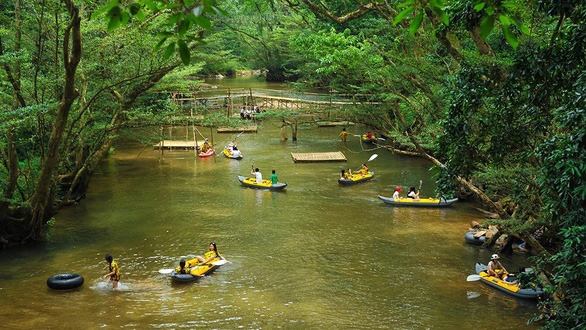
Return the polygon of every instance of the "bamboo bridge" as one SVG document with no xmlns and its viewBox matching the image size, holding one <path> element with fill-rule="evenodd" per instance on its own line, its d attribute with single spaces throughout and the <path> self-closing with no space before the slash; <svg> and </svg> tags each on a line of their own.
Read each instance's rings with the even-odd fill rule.
<svg viewBox="0 0 586 330">
<path fill-rule="evenodd" d="M 207 110 L 218 110 L 225 111 L 227 116 L 240 115 L 240 109 L 253 110 L 258 108 L 261 112 L 268 109 L 277 110 L 284 110 L 313 112 L 334 111 L 339 110 L 346 106 L 362 104 L 380 104 L 377 102 L 369 102 L 367 97 L 358 95 L 347 95 L 336 93 L 317 93 L 295 92 L 287 90 L 251 89 L 211 89 L 207 91 L 190 93 L 180 92 L 170 92 L 171 100 L 178 106 L 183 109 L 190 109 L 192 113 L 197 112 L 202 109 Z"/>
</svg>

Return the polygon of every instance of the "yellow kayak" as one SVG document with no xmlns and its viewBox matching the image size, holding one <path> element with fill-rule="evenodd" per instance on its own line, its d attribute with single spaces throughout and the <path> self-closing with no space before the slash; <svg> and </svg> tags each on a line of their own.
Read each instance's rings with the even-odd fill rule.
<svg viewBox="0 0 586 330">
<path fill-rule="evenodd" d="M 258 183 L 255 178 L 246 177 L 242 176 L 238 176 L 239 181 L 243 184 L 241 185 L 248 187 L 258 189 L 267 189 L 275 191 L 284 189 L 287 185 L 287 183 L 277 182 L 276 184 L 272 184 L 271 180 L 262 180 L 262 182 Z"/>
<path fill-rule="evenodd" d="M 386 197 L 379 195 L 378 197 L 386 203 L 391 205 L 398 206 L 424 207 L 443 207 L 450 206 L 458 200 L 457 198 L 451 199 L 446 200 L 445 198 L 438 199 L 434 198 L 421 198 L 417 200 L 410 198 L 401 198 L 396 200 L 391 197 Z"/>
<path fill-rule="evenodd" d="M 194 281 L 212 272 L 220 266 L 213 264 L 221 259 L 219 258 L 214 258 L 209 262 L 205 264 L 200 264 L 198 259 L 195 258 L 190 260 L 186 261 L 186 267 L 191 268 L 189 274 L 182 274 L 177 272 L 178 269 L 170 274 L 173 281 L 180 282 L 189 282 Z"/>
<path fill-rule="evenodd" d="M 339 178 L 338 181 L 341 184 L 348 185 L 357 183 L 367 181 L 373 178 L 374 174 L 374 172 L 368 172 L 367 174 L 363 175 L 359 173 L 354 173 L 350 176 L 352 177 L 343 178 Z"/>
<path fill-rule="evenodd" d="M 532 299 L 536 299 L 544 295 L 544 291 L 540 287 L 530 288 L 522 288 L 514 282 L 510 282 L 504 281 L 496 277 L 488 275 L 487 270 L 488 267 L 484 264 L 476 263 L 475 269 L 478 275 L 482 278 L 479 279 L 484 283 L 492 287 L 514 296 L 519 298 Z"/>
</svg>

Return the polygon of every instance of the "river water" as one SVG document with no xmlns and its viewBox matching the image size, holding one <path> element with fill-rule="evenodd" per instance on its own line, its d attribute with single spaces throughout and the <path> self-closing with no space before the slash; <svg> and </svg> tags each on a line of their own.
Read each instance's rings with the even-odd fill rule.
<svg viewBox="0 0 586 330">
<path fill-rule="evenodd" d="M 245 159 L 238 161 L 219 156 L 207 159 L 196 158 L 192 151 L 168 151 L 163 154 L 149 146 L 127 141 L 120 143 L 111 157 L 103 162 L 93 178 L 86 199 L 79 205 L 62 210 L 49 230 L 49 242 L 36 246 L 0 251 L 0 328 L 94 329 L 103 328 L 326 329 L 471 329 L 498 322 L 500 329 L 535 328 L 526 326 L 526 320 L 538 312 L 534 303 L 522 301 L 500 293 L 477 282 L 465 282 L 477 260 L 487 262 L 492 252 L 465 243 L 463 236 L 471 220 L 483 219 L 471 203 L 459 202 L 449 208 L 435 209 L 395 208 L 384 204 L 376 195 L 390 196 L 395 185 L 422 185 L 422 196 L 431 196 L 435 188 L 429 163 L 423 160 L 395 155 L 383 149 L 370 150 L 354 136 L 345 148 L 337 138 L 340 128 L 301 128 L 297 143 L 281 141 L 278 123 L 261 122 L 258 134 L 244 134 L 237 138 Z M 157 270 L 176 266 L 180 259 L 204 253 L 212 240 L 230 262 L 197 282 L 178 285 Z M 240 185 L 236 175 L 249 173 L 252 164 L 267 177 L 274 168 L 280 180 L 289 183 L 285 191 L 273 192 L 248 189 Z M 348 187 L 339 186 L 337 179 L 342 168 L 356 169 L 374 153 L 379 157 L 368 164 L 376 176 L 370 182 Z M 348 163 L 293 163 L 291 152 L 323 152 L 342 151 L 348 159 Z M 51 290 L 46 285 L 47 277 L 60 273 L 80 273 L 86 281 L 79 289 L 64 292 Z M 104 257 L 109 252 L 119 261 L 122 277 L 119 288 L 115 292 L 101 277 L 106 271 Z M 527 265 L 524 255 L 515 254 L 502 260 L 510 270 Z M 234 138 L 235 134 L 214 133 L 213 139 L 219 147 Z M 365 129 L 349 126 L 348 131 L 359 134 Z"/>
</svg>

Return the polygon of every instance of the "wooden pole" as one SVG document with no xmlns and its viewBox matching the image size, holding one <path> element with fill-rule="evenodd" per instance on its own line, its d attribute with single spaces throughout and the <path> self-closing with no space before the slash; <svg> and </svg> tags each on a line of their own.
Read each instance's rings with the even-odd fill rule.
<svg viewBox="0 0 586 330">
<path fill-rule="evenodd" d="M 161 158 L 163 158 L 164 148 L 164 126 L 161 126 L 161 143 L 160 147 L 161 151 Z"/>
</svg>

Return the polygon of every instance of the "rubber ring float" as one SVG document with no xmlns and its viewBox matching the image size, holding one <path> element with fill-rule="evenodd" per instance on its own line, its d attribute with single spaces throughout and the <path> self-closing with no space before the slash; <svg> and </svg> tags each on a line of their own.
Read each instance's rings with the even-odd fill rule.
<svg viewBox="0 0 586 330">
<path fill-rule="evenodd" d="M 57 290 L 66 290 L 73 289 L 79 287 L 84 284 L 84 277 L 78 274 L 65 273 L 67 274 L 59 274 L 51 276 L 47 280 L 47 286 L 52 289 Z"/>
</svg>

